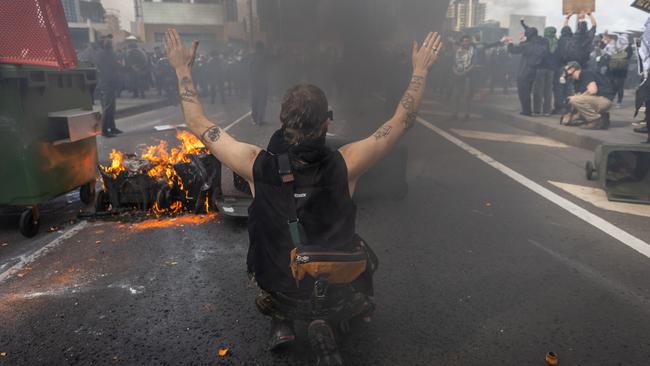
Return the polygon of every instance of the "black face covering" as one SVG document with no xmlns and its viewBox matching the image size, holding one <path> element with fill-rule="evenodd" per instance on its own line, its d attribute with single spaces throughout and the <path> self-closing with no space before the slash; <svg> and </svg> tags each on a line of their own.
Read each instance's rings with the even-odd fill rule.
<svg viewBox="0 0 650 366">
<path fill-rule="evenodd" d="M 585 34 L 587 31 L 587 23 L 583 21 L 582 21 L 578 23 L 578 28 L 577 26 L 576 34 Z"/>
<path fill-rule="evenodd" d="M 537 36 L 538 36 L 538 32 L 537 28 L 533 27 L 529 27 L 525 32 L 525 35 L 527 39 L 531 39 Z"/>
<path fill-rule="evenodd" d="M 570 27 L 564 27 L 561 31 L 561 36 L 563 37 L 572 36 L 573 34 L 573 33 Z"/>
</svg>

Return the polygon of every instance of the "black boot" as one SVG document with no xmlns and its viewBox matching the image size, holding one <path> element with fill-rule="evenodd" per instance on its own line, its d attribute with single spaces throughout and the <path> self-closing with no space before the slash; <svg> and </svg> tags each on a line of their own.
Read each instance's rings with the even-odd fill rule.
<svg viewBox="0 0 650 366">
<path fill-rule="evenodd" d="M 332 328 L 323 320 L 314 320 L 309 324 L 308 331 L 308 335 L 313 352 L 314 351 L 316 358 L 315 366 L 344 366 L 343 361 L 338 349 Z"/>
<path fill-rule="evenodd" d="M 271 322 L 271 333 L 268 345 L 270 351 L 275 351 L 283 348 L 295 340 L 296 337 L 293 326 L 293 322 L 286 320 L 281 320 L 277 318 L 273 318 Z"/>
</svg>

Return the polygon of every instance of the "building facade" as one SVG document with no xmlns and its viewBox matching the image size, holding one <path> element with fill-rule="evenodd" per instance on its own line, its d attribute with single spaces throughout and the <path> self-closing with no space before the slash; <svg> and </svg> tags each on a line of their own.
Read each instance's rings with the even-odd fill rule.
<svg viewBox="0 0 650 366">
<path fill-rule="evenodd" d="M 249 41 L 251 24 L 255 27 L 258 22 L 256 17 L 257 1 L 251 0 L 134 0 L 136 20 L 132 25 L 131 30 L 144 42 L 148 44 L 159 44 L 163 42 L 165 31 L 170 28 L 176 28 L 184 42 L 188 43 L 197 39 L 202 45 L 202 49 L 216 48 L 228 41 L 235 39 L 247 42 Z M 251 21 L 251 12 L 253 16 Z"/>
<path fill-rule="evenodd" d="M 449 29 L 456 31 L 461 31 L 466 28 L 475 27 L 485 22 L 487 5 L 476 0 L 453 0 L 450 4 L 447 10 L 447 24 Z"/>
<path fill-rule="evenodd" d="M 96 41 L 98 35 L 107 31 L 107 27 L 104 21 L 105 12 L 100 0 L 90 0 L 86 1 L 80 0 L 62 0 L 62 4 L 68 24 L 68 26 L 73 42 L 76 48 L 83 48 L 85 44 Z"/>
<path fill-rule="evenodd" d="M 520 35 L 523 35 L 524 30 L 520 23 L 522 18 L 528 26 L 537 28 L 540 35 L 543 34 L 544 29 L 546 26 L 546 17 L 544 16 L 520 15 L 518 14 L 511 14 L 509 21 L 509 34 L 513 39 L 515 43 L 520 43 Z"/>
</svg>

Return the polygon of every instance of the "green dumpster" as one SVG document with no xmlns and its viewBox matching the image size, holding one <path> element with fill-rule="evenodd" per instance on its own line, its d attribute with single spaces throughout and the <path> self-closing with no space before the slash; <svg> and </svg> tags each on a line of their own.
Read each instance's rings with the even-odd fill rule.
<svg viewBox="0 0 650 366">
<path fill-rule="evenodd" d="M 81 187 L 80 197 L 85 204 L 94 201 L 94 190 L 96 178 L 97 154 L 96 136 L 100 130 L 100 114 L 92 110 L 92 93 L 97 82 L 95 68 L 80 68 L 63 71 L 41 67 L 7 64 L 0 64 L 0 155 L 2 159 L 0 166 L 0 206 L 21 206 L 26 208 L 20 218 L 20 230 L 27 237 L 35 236 L 38 230 L 39 204 Z"/>
</svg>

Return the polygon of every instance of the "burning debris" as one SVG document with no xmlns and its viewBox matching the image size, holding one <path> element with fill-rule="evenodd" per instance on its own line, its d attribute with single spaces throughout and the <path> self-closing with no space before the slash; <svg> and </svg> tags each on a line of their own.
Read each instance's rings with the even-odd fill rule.
<svg viewBox="0 0 650 366">
<path fill-rule="evenodd" d="M 219 161 L 207 151 L 203 143 L 190 133 L 185 131 L 177 131 L 176 138 L 181 142 L 179 146 L 170 149 L 166 141 L 161 141 L 158 145 L 145 147 L 141 154 L 128 154 L 114 150 L 110 154 L 111 165 L 98 167 L 103 181 L 103 190 L 97 195 L 96 213 L 108 212 L 116 213 L 136 209 L 157 215 L 175 215 L 183 212 L 208 213 L 214 208 L 214 200 L 221 195 L 221 166 Z"/>
</svg>

